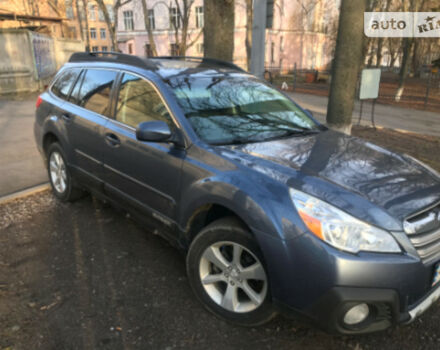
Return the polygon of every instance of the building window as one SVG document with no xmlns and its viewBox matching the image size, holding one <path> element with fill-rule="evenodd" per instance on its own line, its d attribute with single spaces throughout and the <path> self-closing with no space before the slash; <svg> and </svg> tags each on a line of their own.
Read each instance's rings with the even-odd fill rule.
<svg viewBox="0 0 440 350">
<path fill-rule="evenodd" d="M 150 10 L 148 10 L 148 19 L 149 29 L 154 30 L 155 28 L 155 24 L 154 9 Z"/>
<path fill-rule="evenodd" d="M 204 47 L 203 43 L 197 43 L 196 46 L 196 50 L 198 54 L 203 54 L 204 52 Z"/>
<path fill-rule="evenodd" d="M 99 51 L 99 47 L 97 46 L 93 46 L 92 48 L 92 52 L 98 52 Z"/>
<path fill-rule="evenodd" d="M 94 5 L 89 4 L 89 19 L 93 21 L 97 20 L 96 19 L 96 6 Z"/>
<path fill-rule="evenodd" d="M 90 28 L 90 38 L 92 39 L 96 39 L 97 37 L 97 35 L 96 28 Z"/>
<path fill-rule="evenodd" d="M 181 20 L 178 9 L 176 7 L 172 7 L 171 9 L 170 7 L 170 26 L 172 29 L 176 28 L 176 29 L 181 27 Z"/>
<path fill-rule="evenodd" d="M 106 29 L 104 28 L 100 28 L 100 35 L 101 39 L 106 39 Z"/>
<path fill-rule="evenodd" d="M 173 56 L 178 56 L 179 54 L 179 49 L 178 44 L 174 44 L 176 43 L 170 45 L 170 55 Z"/>
<path fill-rule="evenodd" d="M 152 48 L 150 44 L 145 44 L 145 53 L 146 57 L 151 57 L 155 56 L 153 54 Z"/>
<path fill-rule="evenodd" d="M 134 11 L 124 11 L 123 14 L 124 20 L 124 24 L 125 30 L 132 30 L 134 29 L 133 12 Z"/>
<path fill-rule="evenodd" d="M 106 46 L 102 46 L 101 51 L 103 52 L 107 52 L 108 51 L 108 47 Z"/>
<path fill-rule="evenodd" d="M 134 44 L 130 43 L 128 45 L 128 52 L 129 54 L 133 54 L 133 45 Z"/>
<path fill-rule="evenodd" d="M 196 22 L 196 27 L 199 28 L 203 28 L 204 26 L 204 14 L 203 7 L 201 6 L 195 8 Z"/>
<path fill-rule="evenodd" d="M 99 8 L 98 11 L 98 17 L 99 21 L 105 21 L 105 19 L 103 11 Z"/>
<path fill-rule="evenodd" d="M 111 22 L 114 22 L 114 17 L 113 6 L 111 5 L 106 5 L 107 11 L 110 18 Z"/>
<path fill-rule="evenodd" d="M 69 38 L 74 39 L 76 39 L 76 27 L 72 26 L 69 26 L 68 29 L 68 34 Z"/>
<path fill-rule="evenodd" d="M 66 12 L 66 16 L 68 19 L 72 19 L 74 18 L 74 14 L 72 4 L 72 0 L 66 0 L 65 3 Z"/>
</svg>

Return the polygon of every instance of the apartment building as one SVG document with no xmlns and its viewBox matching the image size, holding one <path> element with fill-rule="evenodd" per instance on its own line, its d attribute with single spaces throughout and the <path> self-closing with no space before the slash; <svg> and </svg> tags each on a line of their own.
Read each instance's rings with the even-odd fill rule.
<svg viewBox="0 0 440 350">
<path fill-rule="evenodd" d="M 272 29 L 266 29 L 266 44 L 265 63 L 267 67 L 275 67 L 283 70 L 290 69 L 295 65 L 299 68 L 324 68 L 329 66 L 334 47 L 334 36 L 330 35 L 330 30 L 338 14 L 338 1 L 329 0 L 311 1 L 299 1 L 275 0 Z M 133 0 L 120 8 L 118 14 L 117 33 L 118 47 L 122 52 L 141 56 L 151 56 L 151 45 L 145 25 L 144 15 L 141 0 Z M 168 3 L 161 0 L 147 0 L 147 14 L 157 50 L 159 55 L 173 55 L 178 51 L 175 28 L 182 28 L 182 20 L 173 2 Z M 195 42 L 186 51 L 186 56 L 203 56 L 203 0 L 195 0 L 191 8 L 191 13 L 189 19 L 188 42 Z M 245 0 L 235 0 L 235 9 L 234 62 L 245 68 L 247 60 L 245 41 L 246 33 L 246 5 Z"/>
<path fill-rule="evenodd" d="M 112 51 L 112 42 L 108 27 L 105 21 L 104 14 L 99 8 L 95 1 L 89 1 L 88 4 L 87 15 L 88 13 L 88 23 L 89 33 L 90 51 L 96 52 L 97 51 Z M 114 20 L 113 7 L 113 0 L 103 1 L 106 5 L 107 9 L 112 21 Z"/>
</svg>

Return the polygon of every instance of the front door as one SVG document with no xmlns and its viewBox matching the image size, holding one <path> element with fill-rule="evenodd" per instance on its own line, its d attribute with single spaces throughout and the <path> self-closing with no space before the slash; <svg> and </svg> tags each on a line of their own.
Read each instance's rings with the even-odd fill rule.
<svg viewBox="0 0 440 350">
<path fill-rule="evenodd" d="M 179 199 L 179 193 L 182 162 L 186 151 L 174 147 L 172 143 L 165 143 L 145 142 L 137 140 L 135 130 L 139 123 L 146 121 L 161 120 L 166 122 L 173 131 L 176 127 L 164 102 L 154 86 L 148 81 L 143 78 L 125 72 L 121 80 L 119 92 L 116 102 L 116 110 L 114 120 L 110 120 L 106 125 L 105 134 L 107 145 L 104 158 L 105 188 L 112 196 L 116 196 L 134 205 L 152 213 L 155 218 L 167 224 L 172 224 L 175 218 L 175 212 L 176 204 Z"/>
</svg>

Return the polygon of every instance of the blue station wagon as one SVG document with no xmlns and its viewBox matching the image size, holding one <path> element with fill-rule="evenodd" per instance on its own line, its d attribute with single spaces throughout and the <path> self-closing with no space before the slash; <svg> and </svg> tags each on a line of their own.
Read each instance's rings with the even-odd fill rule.
<svg viewBox="0 0 440 350">
<path fill-rule="evenodd" d="M 409 323 L 431 306 L 440 296 L 440 175 L 410 156 L 394 153 L 365 141 L 327 129 L 286 95 L 231 63 L 206 58 L 174 57 L 141 58 L 117 53 L 75 53 L 61 69 L 48 89 L 38 98 L 34 131 L 36 142 L 46 164 L 54 195 L 62 201 L 72 201 L 87 192 L 129 212 L 149 229 L 153 228 L 185 253 L 188 278 L 195 295 L 206 308 L 217 316 L 238 325 L 255 326 L 269 321 L 278 313 L 302 315 L 329 332 L 349 334 L 378 331 L 399 323 Z"/>
</svg>

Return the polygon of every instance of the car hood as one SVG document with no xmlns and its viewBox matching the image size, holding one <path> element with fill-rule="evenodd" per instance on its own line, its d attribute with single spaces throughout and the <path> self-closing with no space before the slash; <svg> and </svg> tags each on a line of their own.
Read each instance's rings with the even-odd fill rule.
<svg viewBox="0 0 440 350">
<path fill-rule="evenodd" d="M 329 130 L 314 135 L 293 137 L 274 141 L 227 146 L 229 151 L 241 153 L 247 161 L 245 165 L 272 177 L 285 179 L 286 184 L 331 202 L 335 195 L 335 190 L 342 195 L 349 193 L 359 196 L 384 210 L 400 222 L 407 216 L 440 200 L 440 179 L 434 174 L 408 156 L 397 154 L 361 139 Z M 280 170 L 274 171 L 270 163 Z M 242 157 L 233 157 L 237 160 Z"/>
</svg>

